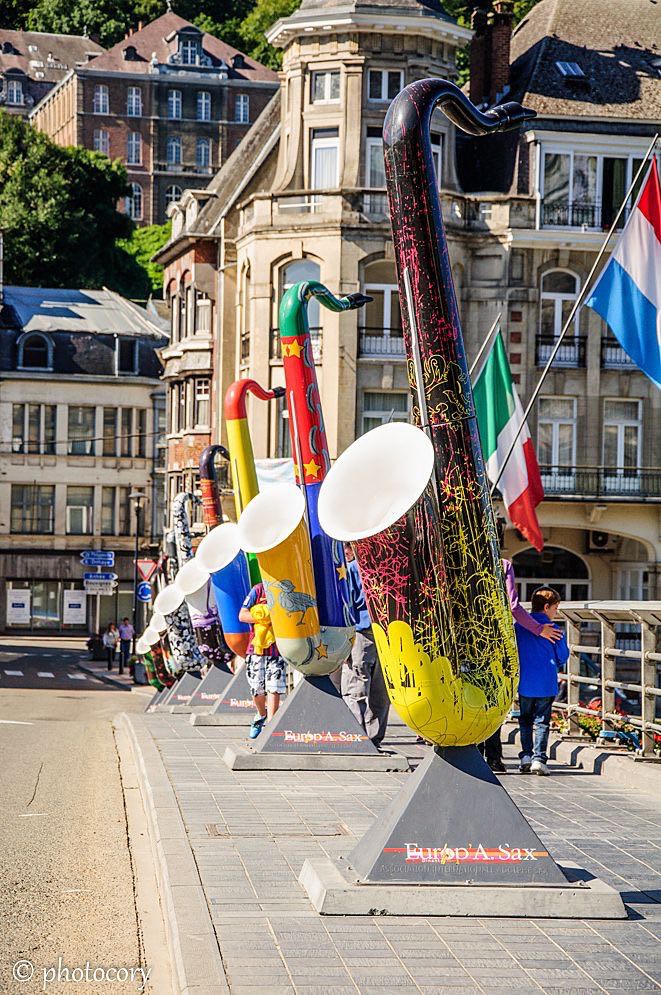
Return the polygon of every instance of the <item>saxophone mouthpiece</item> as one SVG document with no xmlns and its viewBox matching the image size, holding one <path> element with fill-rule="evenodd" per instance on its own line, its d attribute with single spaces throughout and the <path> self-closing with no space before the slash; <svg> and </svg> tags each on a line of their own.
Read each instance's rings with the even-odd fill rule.
<svg viewBox="0 0 661 995">
<path fill-rule="evenodd" d="M 535 118 L 537 115 L 536 111 L 524 107 L 517 102 L 509 102 L 494 107 L 485 112 L 485 117 L 490 118 L 495 122 L 499 130 L 511 130 L 519 128 L 523 122 Z"/>
<path fill-rule="evenodd" d="M 358 292 L 346 295 L 346 300 L 349 302 L 350 310 L 356 309 L 364 306 L 373 300 L 373 298 Z"/>
</svg>

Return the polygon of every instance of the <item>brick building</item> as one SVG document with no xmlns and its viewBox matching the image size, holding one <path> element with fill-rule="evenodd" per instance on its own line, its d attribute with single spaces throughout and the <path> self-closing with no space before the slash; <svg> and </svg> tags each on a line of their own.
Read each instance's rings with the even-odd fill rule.
<svg viewBox="0 0 661 995">
<path fill-rule="evenodd" d="M 86 65 L 106 50 L 88 37 L 37 32 L 0 29 L 0 106 L 10 113 L 25 116 L 67 75 L 76 68 Z"/>
<path fill-rule="evenodd" d="M 168 205 L 180 199 L 184 187 L 204 187 L 244 136 L 278 86 L 278 75 L 170 11 L 134 32 L 87 65 L 74 67 L 32 111 L 30 121 L 61 145 L 77 145 L 103 152 L 126 163 L 131 193 L 126 199 L 126 210 L 139 224 L 163 223 Z"/>
</svg>

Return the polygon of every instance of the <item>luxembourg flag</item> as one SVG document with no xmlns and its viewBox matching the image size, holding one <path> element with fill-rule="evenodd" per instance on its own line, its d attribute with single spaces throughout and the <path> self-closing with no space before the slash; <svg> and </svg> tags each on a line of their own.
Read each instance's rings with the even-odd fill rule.
<svg viewBox="0 0 661 995">
<path fill-rule="evenodd" d="M 497 480 L 505 457 L 523 420 L 524 413 L 512 377 L 502 336 L 498 331 L 488 356 L 474 382 L 473 391 L 478 423 L 478 428 L 489 479 L 493 482 Z M 509 519 L 517 530 L 540 552 L 544 545 L 543 535 L 537 518 L 536 507 L 543 500 L 544 492 L 536 456 L 528 428 L 525 422 L 498 484 Z"/>
<path fill-rule="evenodd" d="M 625 351 L 635 363 L 657 386 L 661 388 L 661 192 L 656 158 L 653 158 L 639 197 L 612 255 L 596 283 L 586 304 L 598 313 L 609 326 Z"/>
</svg>

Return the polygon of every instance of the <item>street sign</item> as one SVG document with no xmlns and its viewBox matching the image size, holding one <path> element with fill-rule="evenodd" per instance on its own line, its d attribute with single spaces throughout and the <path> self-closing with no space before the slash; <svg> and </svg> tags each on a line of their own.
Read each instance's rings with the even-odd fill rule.
<svg viewBox="0 0 661 995">
<path fill-rule="evenodd" d="M 87 566 L 100 566 L 113 567 L 115 563 L 115 555 L 114 551 L 98 550 L 85 550 L 80 553 L 82 563 Z"/>
<path fill-rule="evenodd" d="M 110 572 L 85 572 L 83 576 L 84 581 L 113 581 L 117 580 L 118 576 L 116 573 Z"/>
<path fill-rule="evenodd" d="M 149 581 L 158 568 L 158 562 L 150 559 L 138 559 L 136 562 L 137 570 L 141 578 L 145 581 Z"/>
<path fill-rule="evenodd" d="M 107 595 L 111 595 L 114 593 L 117 586 L 116 582 L 112 581 L 85 581 L 84 586 L 85 592 L 90 594 Z"/>
<path fill-rule="evenodd" d="M 139 601 L 148 602 L 152 600 L 152 586 L 147 582 L 143 581 L 137 585 L 136 592 L 136 596 Z"/>
</svg>

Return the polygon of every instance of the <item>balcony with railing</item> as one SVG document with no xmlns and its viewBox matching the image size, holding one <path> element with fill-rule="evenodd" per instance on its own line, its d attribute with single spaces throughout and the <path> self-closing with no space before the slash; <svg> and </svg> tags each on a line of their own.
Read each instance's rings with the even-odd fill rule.
<svg viewBox="0 0 661 995">
<path fill-rule="evenodd" d="M 633 468 L 594 466 L 560 467 L 541 465 L 540 469 L 546 500 L 556 500 L 586 501 L 600 499 L 619 501 L 628 501 L 661 502 L 661 470 L 654 468 Z"/>
<path fill-rule="evenodd" d="M 617 208 L 599 203 L 560 201 L 543 199 L 541 206 L 541 227 L 576 228 L 597 231 L 607 231 L 613 222 Z M 626 223 L 630 208 L 626 208 L 617 224 L 619 229 Z"/>
<path fill-rule="evenodd" d="M 605 370 L 615 370 L 637 368 L 634 362 L 624 350 L 617 339 L 611 336 L 604 336 L 601 341 L 601 368 Z"/>
<path fill-rule="evenodd" d="M 309 328 L 313 357 L 316 364 L 320 363 L 322 359 L 322 328 L 318 326 L 314 326 Z M 272 361 L 282 361 L 282 346 L 279 327 L 270 329 L 270 343 L 269 354 Z"/>
<path fill-rule="evenodd" d="M 577 368 L 583 368 L 586 364 L 586 352 L 587 336 L 575 335 L 564 339 L 555 357 L 554 362 L 554 367 Z M 539 334 L 535 338 L 535 349 L 536 363 L 538 367 L 545 366 L 551 355 L 556 341 L 552 336 Z"/>
<path fill-rule="evenodd" d="M 212 165 L 200 165 L 195 163 L 157 162 L 154 165 L 154 172 L 184 175 L 189 174 L 210 176 L 214 174 L 217 168 Z"/>
<path fill-rule="evenodd" d="M 401 328 L 368 327 L 359 328 L 358 358 L 393 359 L 404 360 L 406 356 L 403 334 Z"/>
</svg>

